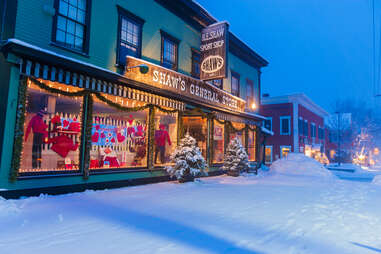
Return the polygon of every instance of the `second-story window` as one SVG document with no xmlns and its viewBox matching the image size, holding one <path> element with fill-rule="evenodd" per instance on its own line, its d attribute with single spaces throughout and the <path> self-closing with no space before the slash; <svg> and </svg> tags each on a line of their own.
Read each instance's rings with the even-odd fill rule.
<svg viewBox="0 0 381 254">
<path fill-rule="evenodd" d="M 200 54 L 198 50 L 192 49 L 192 68 L 191 72 L 192 76 L 196 78 L 200 78 Z"/>
<path fill-rule="evenodd" d="M 298 121 L 298 129 L 299 135 L 304 135 L 304 132 L 303 128 L 304 126 L 304 122 L 302 118 L 299 118 Z"/>
<path fill-rule="evenodd" d="M 223 79 L 214 79 L 216 80 L 212 80 L 208 81 L 209 83 L 221 89 L 223 89 Z"/>
<path fill-rule="evenodd" d="M 307 138 L 308 134 L 308 121 L 306 120 L 304 120 L 304 126 L 303 130 L 304 136 L 306 136 Z"/>
<path fill-rule="evenodd" d="M 126 56 L 132 56 L 140 58 L 141 56 L 142 34 L 142 27 L 144 23 L 144 20 L 125 10 L 118 6 L 119 18 L 119 32 L 118 39 L 119 37 L 118 48 L 118 63 L 123 67 L 126 63 Z"/>
<path fill-rule="evenodd" d="M 313 123 L 311 123 L 311 137 L 314 138 L 316 137 L 316 125 Z"/>
<path fill-rule="evenodd" d="M 280 117 L 280 135 L 290 135 L 291 133 L 291 117 L 289 116 L 282 116 L 284 117 Z"/>
<path fill-rule="evenodd" d="M 272 117 L 267 117 L 263 122 L 263 126 L 268 130 L 272 131 Z"/>
<path fill-rule="evenodd" d="M 253 104 L 255 104 L 254 95 L 254 84 L 252 80 L 246 79 L 246 83 L 247 99 L 247 104 L 248 108 L 253 109 L 256 107 L 253 108 Z"/>
<path fill-rule="evenodd" d="M 173 70 L 177 70 L 178 66 L 178 45 L 180 41 L 172 36 L 163 31 L 161 31 L 161 39 L 162 37 L 161 44 L 161 65 L 165 67 Z"/>
<path fill-rule="evenodd" d="M 53 37 L 52 39 L 54 43 L 73 50 L 87 53 L 88 49 L 88 41 L 89 19 L 88 15 L 89 11 L 89 0 L 56 0 L 55 3 L 56 13 L 54 21 L 53 30 Z"/>
<path fill-rule="evenodd" d="M 240 75 L 238 73 L 231 71 L 231 93 L 236 96 L 239 96 L 240 86 Z"/>
</svg>

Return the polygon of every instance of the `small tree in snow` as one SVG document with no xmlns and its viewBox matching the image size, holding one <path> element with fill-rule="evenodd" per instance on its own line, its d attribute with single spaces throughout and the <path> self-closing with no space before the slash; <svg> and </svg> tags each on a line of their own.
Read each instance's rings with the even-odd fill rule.
<svg viewBox="0 0 381 254">
<path fill-rule="evenodd" d="M 229 144 L 226 151 L 224 158 L 224 164 L 222 168 L 224 170 L 226 170 L 228 175 L 234 176 L 238 176 L 240 172 L 241 172 L 248 169 L 249 165 L 248 159 L 248 155 L 245 150 L 240 140 L 236 137 L 237 138 L 232 139 Z"/>
<path fill-rule="evenodd" d="M 181 139 L 180 143 L 175 150 L 171 156 L 171 160 L 175 165 L 166 167 L 167 172 L 173 177 L 177 178 L 179 182 L 193 181 L 194 177 L 203 175 L 206 166 L 206 162 L 201 153 L 200 149 L 196 145 L 196 140 L 187 133 L 183 139 Z"/>
</svg>

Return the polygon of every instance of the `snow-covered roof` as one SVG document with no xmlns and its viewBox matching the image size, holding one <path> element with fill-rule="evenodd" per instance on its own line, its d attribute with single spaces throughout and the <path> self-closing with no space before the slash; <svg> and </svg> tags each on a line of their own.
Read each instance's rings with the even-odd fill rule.
<svg viewBox="0 0 381 254">
<path fill-rule="evenodd" d="M 285 103 L 298 103 L 316 114 L 323 117 L 327 117 L 329 114 L 326 110 L 321 107 L 314 102 L 307 96 L 303 93 L 295 93 L 297 94 L 292 94 L 280 96 L 270 97 L 262 97 L 261 100 L 261 104 L 264 105 L 278 104 Z"/>
<path fill-rule="evenodd" d="M 262 126 L 261 129 L 261 131 L 272 136 L 273 134 L 274 136 L 274 132 L 269 130 L 266 128 Z"/>
</svg>

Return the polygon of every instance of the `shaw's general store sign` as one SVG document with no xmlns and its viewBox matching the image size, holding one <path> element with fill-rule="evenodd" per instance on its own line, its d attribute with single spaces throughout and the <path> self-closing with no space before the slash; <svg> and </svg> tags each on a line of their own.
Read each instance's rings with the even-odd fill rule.
<svg viewBox="0 0 381 254">
<path fill-rule="evenodd" d="M 200 75 L 200 80 L 209 80 L 225 78 L 227 77 L 227 67 L 228 33 L 228 24 L 224 22 L 213 24 L 203 29 L 201 33 L 201 41 L 200 50 L 201 54 Z"/>
<path fill-rule="evenodd" d="M 149 67 L 149 71 L 145 74 L 140 73 L 138 68 L 126 69 L 125 76 L 128 78 L 169 91 L 177 93 L 197 101 L 217 106 L 236 111 L 243 112 L 245 107 L 245 101 L 226 92 L 212 85 L 191 77 L 150 63 L 133 57 L 127 56 L 127 67 L 137 66 L 141 64 L 145 64 Z"/>
</svg>

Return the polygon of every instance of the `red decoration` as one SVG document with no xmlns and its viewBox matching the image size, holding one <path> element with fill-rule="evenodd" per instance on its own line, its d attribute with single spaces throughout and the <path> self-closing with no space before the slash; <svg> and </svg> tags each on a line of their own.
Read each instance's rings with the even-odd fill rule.
<svg viewBox="0 0 381 254">
<path fill-rule="evenodd" d="M 119 143 L 122 143 L 125 139 L 125 138 L 122 134 L 118 133 L 117 134 L 117 139 Z"/>
<path fill-rule="evenodd" d="M 70 122 L 69 121 L 65 119 L 64 121 L 63 119 L 63 126 L 64 128 L 68 127 Z"/>
<path fill-rule="evenodd" d="M 93 143 L 97 143 L 99 139 L 99 134 L 100 133 L 96 132 L 92 135 L 92 141 Z"/>
</svg>

